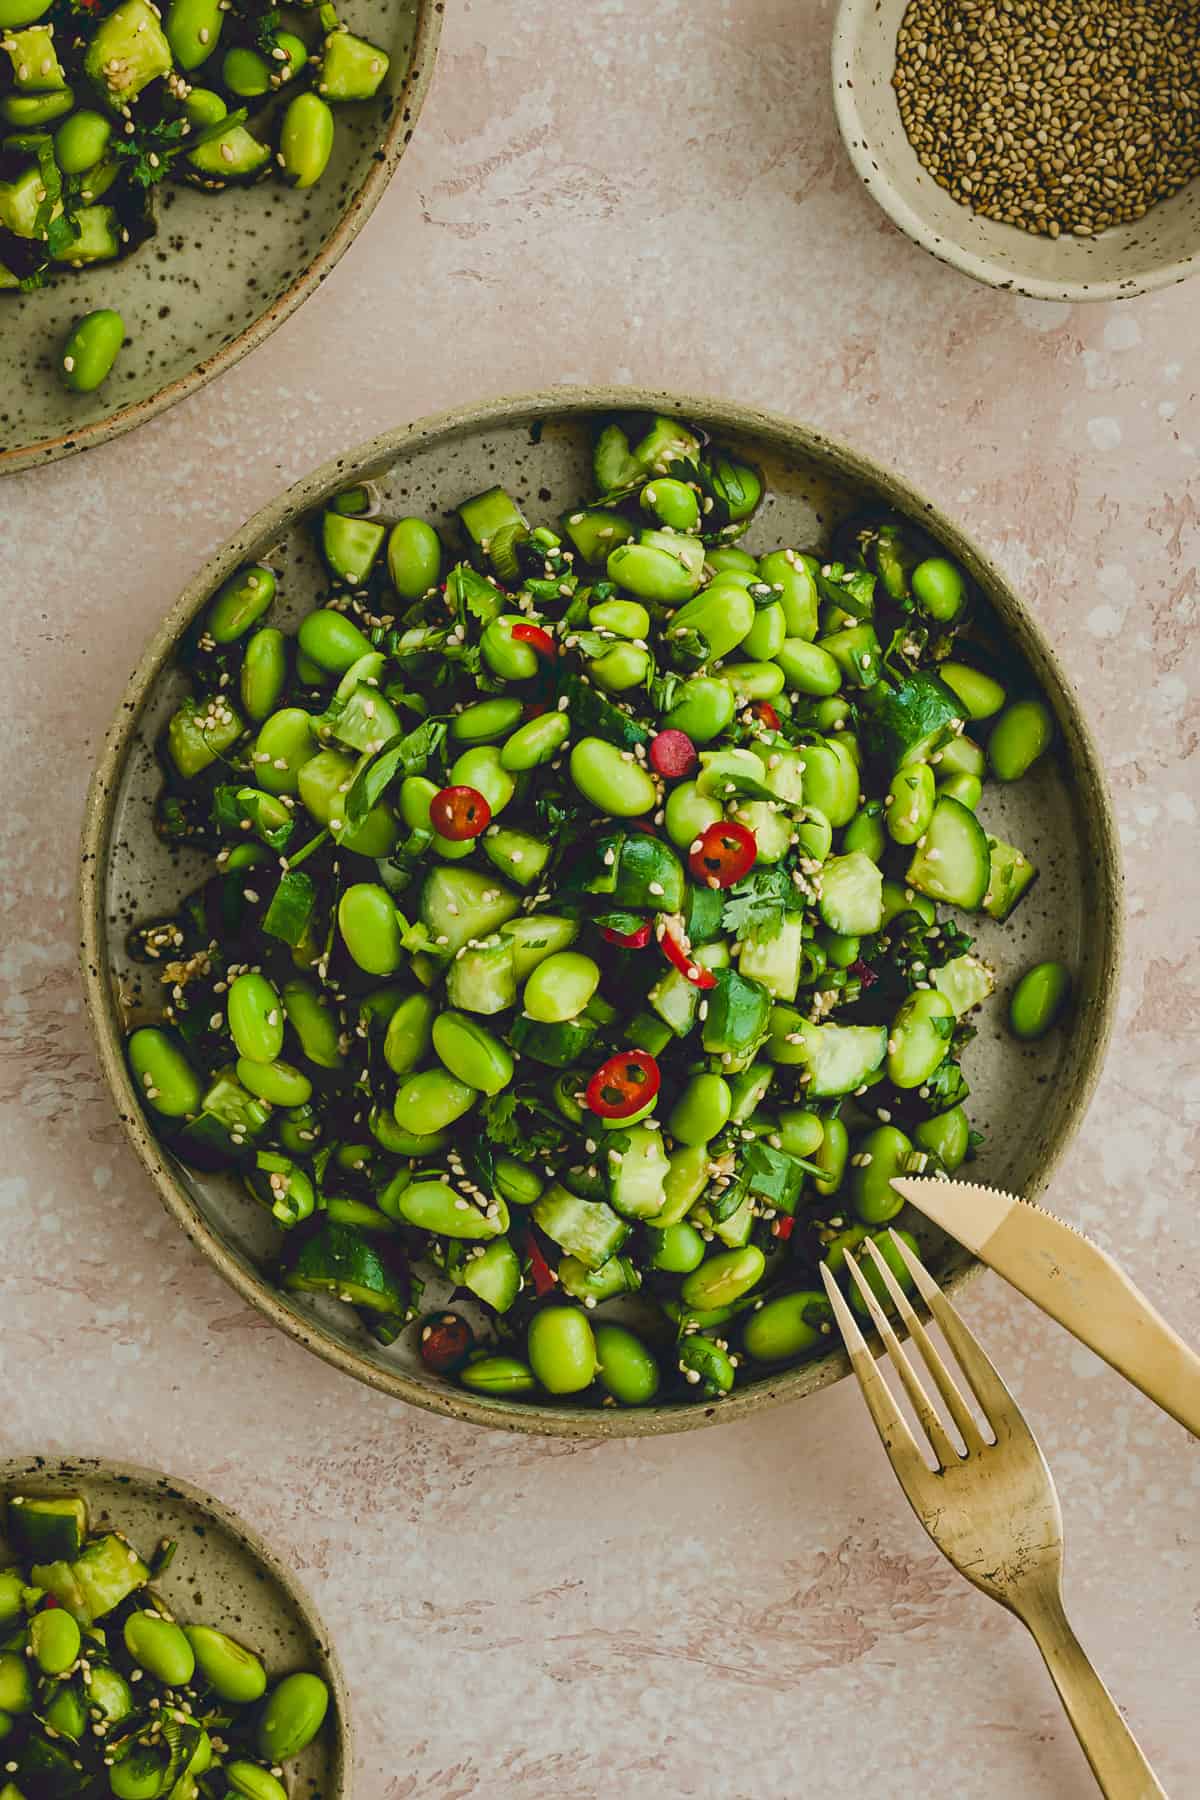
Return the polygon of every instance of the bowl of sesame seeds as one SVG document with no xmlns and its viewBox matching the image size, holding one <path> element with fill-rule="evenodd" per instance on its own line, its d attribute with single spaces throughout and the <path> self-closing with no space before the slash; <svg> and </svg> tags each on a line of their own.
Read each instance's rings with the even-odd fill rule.
<svg viewBox="0 0 1200 1800">
<path fill-rule="evenodd" d="M 834 29 L 832 67 L 836 113 L 851 161 L 870 193 L 897 226 L 939 259 L 983 282 L 1041 300 L 1119 300 L 1185 279 L 1200 267 L 1200 9 L 1171 0 L 842 0 Z"/>
</svg>

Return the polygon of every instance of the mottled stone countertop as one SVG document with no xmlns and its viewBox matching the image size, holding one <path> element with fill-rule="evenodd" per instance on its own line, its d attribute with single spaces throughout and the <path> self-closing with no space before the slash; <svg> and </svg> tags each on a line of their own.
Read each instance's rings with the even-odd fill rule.
<svg viewBox="0 0 1200 1800">
<path fill-rule="evenodd" d="M 851 1385 L 744 1424 L 663 1441 L 590 1446 L 487 1433 L 406 1409 L 344 1379 L 266 1326 L 188 1247 L 127 1150 L 93 1060 L 74 963 L 76 836 L 91 761 L 143 639 L 186 579 L 245 516 L 314 464 L 386 427 L 460 402 L 555 381 L 625 381 L 726 395 L 788 411 L 899 468 L 965 524 L 1015 578 L 1072 672 L 1108 764 L 1127 860 L 1129 938 L 1117 1029 L 1100 1091 L 1057 1187 L 1057 1205 L 1115 1250 L 1176 1323 L 1200 1337 L 1200 992 L 1197 828 L 1200 282 L 1117 306 L 1069 309 L 992 293 L 931 260 L 888 227 L 850 174 L 834 128 L 826 77 L 830 0 L 658 0 L 652 5 L 452 0 L 435 83 L 413 147 L 365 233 L 318 294 L 247 363 L 132 437 L 0 485 L 3 733 L 0 1361 L 5 1447 L 105 1452 L 174 1470 L 218 1492 L 289 1555 L 327 1616 L 358 1700 L 360 1800 L 701 1796 L 753 1800 L 804 1793 L 1070 1800 L 1095 1791 L 1030 1640 L 934 1554 L 897 1488 Z M 1195 1690 L 1200 1664 L 1200 1454 L 1180 1429 L 990 1275 L 964 1304 L 1040 1434 L 1061 1490 L 1068 1536 L 1068 1608 L 1175 1799 L 1200 1792 Z"/>
</svg>

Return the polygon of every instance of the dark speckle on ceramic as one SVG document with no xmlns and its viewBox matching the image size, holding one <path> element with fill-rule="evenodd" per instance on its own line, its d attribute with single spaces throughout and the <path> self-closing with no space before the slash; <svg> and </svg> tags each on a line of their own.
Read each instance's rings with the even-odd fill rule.
<svg viewBox="0 0 1200 1800">
<path fill-rule="evenodd" d="M 811 1392 L 843 1375 L 847 1365 L 839 1353 L 747 1386 L 713 1408 L 670 1406 L 628 1410 L 535 1406 L 471 1395 L 428 1374 L 419 1363 L 412 1329 L 387 1350 L 371 1343 L 347 1309 L 282 1295 L 267 1273 L 278 1243 L 269 1220 L 232 1179 L 201 1176 L 173 1162 L 148 1129 L 131 1084 L 122 1048 L 123 1003 L 138 991 L 139 970 L 126 959 L 124 941 L 130 922 L 170 910 L 205 867 L 197 857 L 170 853 L 153 833 L 150 810 L 161 779 L 153 745 L 183 687 L 171 663 L 176 640 L 227 574 L 245 558 L 264 558 L 280 573 L 280 623 L 292 626 L 316 601 L 323 577 L 305 515 L 338 488 L 367 478 L 376 484 L 384 513 L 422 513 L 440 523 L 463 498 L 501 479 L 537 517 L 546 519 L 590 489 L 590 446 L 598 414 L 627 408 L 676 412 L 741 450 L 765 471 L 769 493 L 747 539 L 749 549 L 824 545 L 837 520 L 865 506 L 891 505 L 919 520 L 967 567 L 987 599 L 991 622 L 1052 706 L 1060 729 L 1057 750 L 1023 783 L 989 786 L 981 813 L 988 830 L 1023 847 L 1042 871 L 1008 928 L 978 925 L 978 947 L 996 964 L 1003 989 L 1033 960 L 1063 959 L 1076 975 L 1071 1027 L 1031 1046 L 1017 1047 L 1004 1028 L 1002 1002 L 988 1010 L 964 1059 L 971 1120 L 988 1138 L 972 1176 L 1031 1195 L 1040 1191 L 1084 1111 L 1101 1063 L 1115 1001 L 1121 925 L 1118 852 L 1102 771 L 1073 695 L 1044 638 L 1004 579 L 957 529 L 905 483 L 828 439 L 778 417 L 721 402 L 629 389 L 558 390 L 491 403 L 398 429 L 327 465 L 302 481 L 242 528 L 177 601 L 142 657 L 97 764 L 86 812 L 81 883 L 82 965 L 100 1056 L 124 1126 L 166 1204 L 192 1240 L 239 1292 L 298 1340 L 355 1377 L 414 1403 L 481 1423 L 567 1435 L 630 1435 L 696 1428 Z M 960 1247 L 925 1236 L 933 1269 L 957 1283 L 971 1265 Z"/>
<path fill-rule="evenodd" d="M 264 340 L 324 280 L 371 213 L 412 136 L 432 71 L 444 8 L 435 0 L 353 0 L 346 19 L 387 50 L 391 67 L 376 101 L 336 108 L 335 149 L 328 170 L 318 185 L 301 195 L 274 178 L 243 189 L 212 193 L 172 183 L 155 190 L 157 233 L 120 262 L 64 275 L 47 288 L 17 297 L 0 295 L 0 473 L 43 464 L 126 431 L 186 396 Z M 116 307 L 126 322 L 126 342 L 112 376 L 96 393 L 82 396 L 64 388 L 55 365 L 56 353 L 75 319 L 98 307 Z"/>
<path fill-rule="evenodd" d="M 0 1459 L 0 1551 L 4 1551 L 2 1503 L 13 1493 L 79 1493 L 87 1501 L 92 1528 L 118 1529 L 146 1556 L 164 1538 L 176 1539 L 179 1547 L 169 1567 L 153 1585 L 182 1624 L 206 1623 L 224 1631 L 260 1656 L 271 1682 L 303 1668 L 323 1676 L 333 1698 L 325 1725 L 311 1747 L 287 1766 L 291 1800 L 351 1800 L 353 1760 L 348 1695 L 341 1669 L 320 1618 L 295 1579 L 256 1535 L 225 1507 L 185 1481 L 136 1466 L 96 1458 L 26 1455 Z"/>
</svg>

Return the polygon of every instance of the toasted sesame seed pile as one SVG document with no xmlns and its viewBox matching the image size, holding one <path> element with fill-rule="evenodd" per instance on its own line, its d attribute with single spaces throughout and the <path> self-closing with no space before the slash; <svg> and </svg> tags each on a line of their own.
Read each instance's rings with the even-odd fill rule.
<svg viewBox="0 0 1200 1800">
<path fill-rule="evenodd" d="M 1090 237 L 1117 223 L 1134 220 L 1200 172 L 1200 0 L 911 0 L 899 29 L 894 85 L 906 133 L 926 170 L 956 199 L 982 215 L 1040 235 Z"/>
</svg>

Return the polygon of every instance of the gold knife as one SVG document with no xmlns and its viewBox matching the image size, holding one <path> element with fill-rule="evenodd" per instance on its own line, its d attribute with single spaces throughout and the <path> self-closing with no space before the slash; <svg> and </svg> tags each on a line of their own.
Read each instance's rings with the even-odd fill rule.
<svg viewBox="0 0 1200 1800">
<path fill-rule="evenodd" d="M 1200 1357 L 1182 1340 L 1108 1254 L 1075 1229 L 1034 1203 L 989 1187 L 946 1179 L 899 1177 L 892 1181 L 893 1188 L 948 1234 L 954 1237 L 1195 1435 L 1200 1438 Z"/>
</svg>

